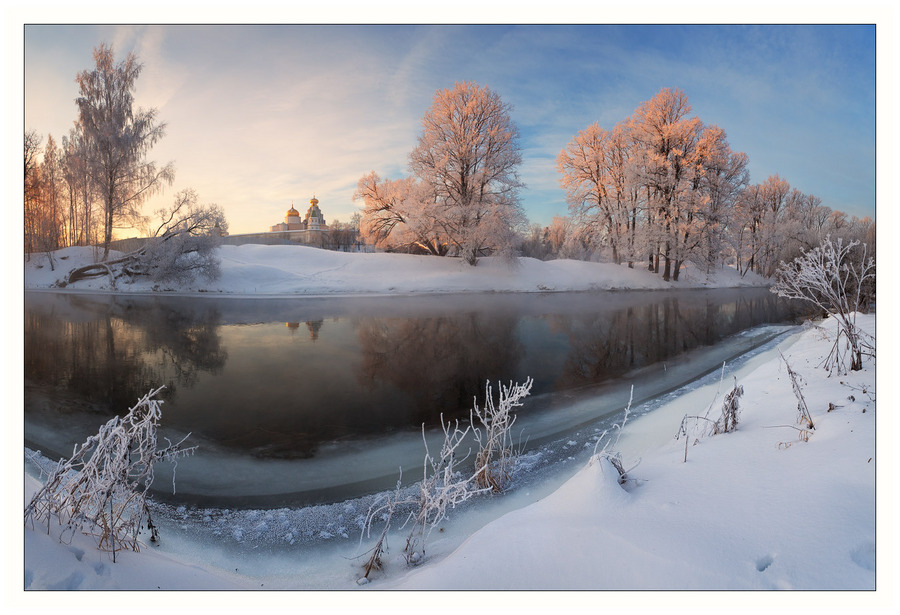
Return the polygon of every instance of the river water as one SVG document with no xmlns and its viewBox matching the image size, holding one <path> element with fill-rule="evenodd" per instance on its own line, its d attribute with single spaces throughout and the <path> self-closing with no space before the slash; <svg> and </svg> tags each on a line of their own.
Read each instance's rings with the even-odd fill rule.
<svg viewBox="0 0 900 615">
<path fill-rule="evenodd" d="M 25 445 L 53 458 L 64 457 L 114 415 L 123 413 L 148 391 L 164 385 L 161 434 L 174 440 L 188 433 L 198 452 L 178 465 L 176 496 L 164 468 L 157 471 L 159 494 L 173 501 L 216 506 L 276 506 L 338 501 L 392 487 L 402 472 L 405 483 L 421 478 L 423 435 L 433 443 L 440 420 L 467 419 L 474 401 L 482 405 L 488 380 L 495 396 L 499 383 L 534 381 L 531 395 L 519 411 L 515 429 L 521 451 L 560 439 L 621 413 L 633 390 L 636 404 L 681 386 L 785 332 L 800 316 L 796 309 L 763 289 L 701 291 L 459 295 L 266 299 L 215 297 L 123 296 L 50 292 L 25 292 Z"/>
</svg>

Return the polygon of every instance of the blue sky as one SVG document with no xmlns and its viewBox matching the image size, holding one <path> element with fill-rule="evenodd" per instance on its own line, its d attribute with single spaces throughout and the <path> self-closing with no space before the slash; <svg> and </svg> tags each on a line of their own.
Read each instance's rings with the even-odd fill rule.
<svg viewBox="0 0 900 615">
<path fill-rule="evenodd" d="M 491 88 L 513 107 L 512 116 L 520 131 L 523 154 L 521 199 L 530 220 L 542 224 L 568 212 L 554 159 L 576 133 L 595 121 L 609 129 L 665 87 L 683 89 L 700 120 L 723 127 L 733 149 L 748 153 L 753 184 L 777 173 L 801 191 L 819 196 L 828 207 L 862 217 L 875 215 L 876 58 L 875 26 L 553 26 L 545 25 L 375 26 L 152 26 L 34 25 L 24 27 L 24 127 L 60 140 L 77 117 L 75 74 L 93 66 L 92 50 L 103 41 L 113 46 L 118 58 L 133 50 L 145 66 L 137 85 L 138 105 L 157 108 L 168 134 L 151 153 L 156 162 L 176 162 L 176 184 L 147 207 L 147 212 L 168 204 L 176 190 L 196 188 L 202 201 L 222 205 L 234 233 L 261 231 L 280 221 L 292 203 L 303 211 L 314 193 L 328 221 L 345 220 L 361 205 L 351 200 L 358 179 L 370 170 L 392 179 L 406 174 L 407 160 L 435 91 L 468 80 Z"/>
</svg>

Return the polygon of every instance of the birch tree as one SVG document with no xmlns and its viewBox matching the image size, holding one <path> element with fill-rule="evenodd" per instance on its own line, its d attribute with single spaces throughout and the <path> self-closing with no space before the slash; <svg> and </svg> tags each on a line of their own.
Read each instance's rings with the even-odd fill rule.
<svg viewBox="0 0 900 615">
<path fill-rule="evenodd" d="M 86 139 L 90 174 L 100 194 L 103 205 L 103 260 L 107 260 L 114 227 L 124 222 L 133 223 L 141 218 L 141 205 L 150 196 L 174 181 L 174 167 L 171 162 L 160 168 L 146 158 L 153 146 L 164 136 L 166 124 L 157 120 L 157 110 L 135 107 L 133 94 L 136 81 L 143 67 L 132 52 L 116 64 L 112 48 L 102 44 L 94 50 L 95 69 L 80 72 L 76 79 L 81 94 L 76 100 L 79 110 L 79 125 Z"/>
<path fill-rule="evenodd" d="M 96 242 L 96 230 L 94 222 L 94 212 L 95 190 L 89 173 L 87 147 L 83 133 L 76 127 L 69 131 L 68 137 L 63 137 L 63 174 L 68 194 L 69 206 L 68 245 L 89 245 Z"/>
</svg>

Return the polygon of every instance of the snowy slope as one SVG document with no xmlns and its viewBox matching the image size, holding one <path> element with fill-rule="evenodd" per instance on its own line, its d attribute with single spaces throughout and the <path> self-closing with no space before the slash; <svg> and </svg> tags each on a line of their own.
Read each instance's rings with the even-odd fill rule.
<svg viewBox="0 0 900 615">
<path fill-rule="evenodd" d="M 163 286 L 155 290 L 185 293 L 213 293 L 269 296 L 302 294 L 315 295 L 340 293 L 392 294 L 455 292 L 530 292 L 756 286 L 764 286 L 769 282 L 753 274 L 741 278 L 733 268 L 723 268 L 708 279 L 705 274 L 689 268 L 683 271 L 679 282 L 664 282 L 660 276 L 638 268 L 570 260 L 542 261 L 523 257 L 511 262 L 497 258 L 483 258 L 475 268 L 460 259 L 383 253 L 342 253 L 301 246 L 242 245 L 220 247 L 222 277 L 214 282 L 197 281 L 183 286 Z M 25 289 L 49 288 L 75 267 L 95 262 L 98 255 L 94 249 L 74 247 L 56 251 L 52 270 L 46 255 L 35 255 L 25 263 Z M 69 290 L 111 290 L 108 278 L 97 278 L 74 283 Z M 148 280 L 139 280 L 132 284 L 120 282 L 117 287 L 118 292 L 151 292 L 155 285 Z"/>
<path fill-rule="evenodd" d="M 636 484 L 620 487 L 614 469 L 607 463 L 592 463 L 545 500 L 495 521 L 474 534 L 446 560 L 411 572 L 387 585 L 412 589 L 868 589 L 875 587 L 875 405 L 868 396 L 839 383 L 874 386 L 874 369 L 831 379 L 816 364 L 826 345 L 818 331 L 810 331 L 783 353 L 793 368 L 808 380 L 803 392 L 818 427 L 807 443 L 798 439 L 796 401 L 782 363 L 775 357 L 760 358 L 736 375 L 745 392 L 738 431 L 689 441 L 686 463 L 684 441 L 673 439 L 685 414 L 703 414 L 714 395 L 716 386 L 700 389 L 633 422 L 619 443 L 627 468 L 642 460 L 633 473 Z M 498 562 L 504 562 L 501 574 L 483 574 Z M 828 413 L 829 402 L 841 407 Z"/>
</svg>

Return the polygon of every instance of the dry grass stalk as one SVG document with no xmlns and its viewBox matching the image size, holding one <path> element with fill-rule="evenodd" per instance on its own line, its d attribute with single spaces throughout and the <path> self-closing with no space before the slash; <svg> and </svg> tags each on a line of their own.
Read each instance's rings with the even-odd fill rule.
<svg viewBox="0 0 900 615">
<path fill-rule="evenodd" d="M 789 364 L 779 349 L 779 353 L 784 363 L 789 377 L 791 381 L 794 394 L 798 401 L 798 411 L 800 415 L 798 419 L 798 423 L 805 426 L 806 429 L 813 430 L 815 427 L 801 389 L 802 377 L 791 369 Z"/>
</svg>

